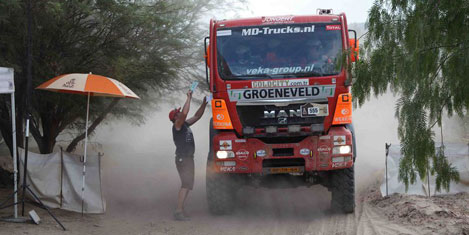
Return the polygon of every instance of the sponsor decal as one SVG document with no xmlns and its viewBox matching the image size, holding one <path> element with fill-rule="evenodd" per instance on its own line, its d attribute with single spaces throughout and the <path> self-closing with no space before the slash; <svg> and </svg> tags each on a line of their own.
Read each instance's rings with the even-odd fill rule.
<svg viewBox="0 0 469 235">
<path fill-rule="evenodd" d="M 300 148 L 300 154 L 303 155 L 309 155 L 310 154 L 310 150 L 306 148 L 302 148 L 301 150 Z"/>
<path fill-rule="evenodd" d="M 257 68 L 250 69 L 246 69 L 246 74 L 248 75 L 269 74 L 274 74 L 295 73 L 303 73 L 312 72 L 314 69 L 315 64 L 310 64 L 312 65 L 304 66 L 297 66 L 283 67 L 265 68 L 261 66 Z M 308 83 L 307 83 L 303 85 L 308 85 Z"/>
<path fill-rule="evenodd" d="M 222 166 L 224 167 L 220 167 L 220 171 L 225 172 L 233 172 L 235 171 L 235 167 L 233 166 L 226 166 L 228 167 Z"/>
<path fill-rule="evenodd" d="M 325 85 L 321 86 L 313 86 L 295 87 L 275 88 L 271 88 L 235 89 L 229 90 L 229 97 L 231 102 L 242 101 L 277 99 L 304 98 L 311 98 L 318 99 L 332 97 L 334 96 L 335 89 L 335 85 Z"/>
<path fill-rule="evenodd" d="M 283 87 L 302 86 L 308 86 L 309 84 L 309 80 L 307 79 L 297 79 L 295 80 L 280 80 L 260 81 L 252 81 L 252 88 L 259 88 L 278 87 Z"/>
<path fill-rule="evenodd" d="M 344 145 L 346 144 L 346 140 L 345 136 L 334 136 L 334 145 Z"/>
<path fill-rule="evenodd" d="M 289 117 L 301 117 L 301 110 L 299 109 L 295 110 L 292 109 L 288 110 L 270 110 L 272 111 L 266 110 L 265 109 L 264 114 L 263 118 L 267 119 L 268 118 L 285 118 L 285 119 Z"/>
<path fill-rule="evenodd" d="M 334 122 L 341 123 L 350 123 L 351 121 L 351 117 L 336 117 L 335 119 L 334 117 Z"/>
<path fill-rule="evenodd" d="M 237 155 L 239 160 L 243 160 L 241 161 L 247 160 L 249 153 L 250 152 L 244 149 L 240 149 L 240 150 L 236 152 L 236 156 Z"/>
<path fill-rule="evenodd" d="M 315 28 L 315 24 L 310 26 L 306 26 L 302 27 L 298 26 L 274 27 L 276 28 L 265 27 L 257 28 L 258 27 L 248 28 L 242 29 L 241 36 L 250 36 L 263 35 L 282 34 L 286 34 L 307 33 L 314 33 Z"/>
<path fill-rule="evenodd" d="M 239 166 L 239 170 L 243 171 L 247 171 L 248 169 L 249 168 L 245 166 L 241 166 L 240 168 Z"/>
<path fill-rule="evenodd" d="M 75 81 L 76 79 L 74 78 L 72 79 L 71 79 L 65 83 L 64 82 L 63 87 L 68 88 L 73 88 L 75 85 Z"/>
<path fill-rule="evenodd" d="M 232 150 L 232 141 L 230 140 L 220 140 L 219 144 L 220 146 L 220 150 Z"/>
<path fill-rule="evenodd" d="M 280 23 L 291 22 L 293 20 L 293 16 L 279 16 L 275 17 L 263 17 L 262 22 L 263 23 Z"/>
<path fill-rule="evenodd" d="M 332 168 L 345 167 L 346 165 L 346 163 L 344 162 L 335 162 L 337 163 L 332 163 Z"/>
<path fill-rule="evenodd" d="M 214 127 L 231 127 L 231 123 L 225 122 L 215 122 L 213 123 Z"/>
<path fill-rule="evenodd" d="M 217 32 L 217 36 L 230 36 L 232 35 L 232 31 L 230 30 L 218 30 Z"/>
<path fill-rule="evenodd" d="M 341 25 L 326 25 L 326 30 L 329 30 L 327 31 L 332 30 L 341 30 Z"/>
<path fill-rule="evenodd" d="M 327 153 L 330 152 L 331 148 L 330 147 L 326 145 L 321 145 L 323 146 L 318 147 L 317 151 L 319 152 L 323 152 Z"/>
<path fill-rule="evenodd" d="M 321 163 L 325 163 L 329 162 L 326 160 L 330 159 L 327 157 L 329 156 L 327 152 L 319 152 L 319 158 Z"/>
<path fill-rule="evenodd" d="M 217 114 L 216 117 L 216 119 L 222 121 L 220 120 L 224 120 L 224 115 L 222 114 Z"/>
<path fill-rule="evenodd" d="M 330 139 L 330 136 L 328 135 L 326 136 L 321 136 L 319 139 L 323 140 L 328 139 Z"/>
<path fill-rule="evenodd" d="M 308 104 L 300 106 L 301 110 L 301 116 L 304 117 L 324 116 L 328 116 L 328 104 L 322 104 L 308 103 Z"/>
<path fill-rule="evenodd" d="M 261 150 L 263 149 L 259 150 L 255 153 L 257 154 L 253 156 L 255 157 L 257 156 L 261 157 L 265 157 L 267 153 L 266 150 Z"/>
<path fill-rule="evenodd" d="M 244 143 L 247 141 L 244 139 L 236 139 L 235 142 L 238 143 Z"/>
</svg>

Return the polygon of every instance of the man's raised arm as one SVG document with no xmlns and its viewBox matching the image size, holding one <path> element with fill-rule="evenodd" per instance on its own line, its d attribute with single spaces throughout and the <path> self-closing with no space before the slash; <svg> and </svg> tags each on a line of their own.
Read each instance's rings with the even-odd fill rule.
<svg viewBox="0 0 469 235">
<path fill-rule="evenodd" d="M 203 115 L 207 104 L 206 97 L 204 97 L 204 98 L 201 105 L 194 115 L 194 116 L 187 120 L 187 122 L 190 126 L 191 125 L 198 121 Z"/>
<path fill-rule="evenodd" d="M 192 97 L 192 91 L 189 90 L 187 93 L 187 98 L 182 110 L 181 114 L 177 116 L 175 122 L 175 126 L 176 130 L 180 130 L 186 120 L 186 118 L 189 112 L 191 99 Z"/>
</svg>

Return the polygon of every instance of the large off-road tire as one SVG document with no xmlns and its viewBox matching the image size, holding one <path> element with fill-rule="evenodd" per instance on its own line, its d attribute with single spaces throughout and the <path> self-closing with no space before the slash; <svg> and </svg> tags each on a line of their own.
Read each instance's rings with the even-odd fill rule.
<svg viewBox="0 0 469 235">
<path fill-rule="evenodd" d="M 211 118 L 209 128 L 209 145 L 210 149 L 208 154 L 206 172 L 206 194 L 208 206 L 210 213 L 216 215 L 220 215 L 229 214 L 233 212 L 235 201 L 235 194 L 236 192 L 234 182 L 229 175 L 225 174 L 216 173 L 213 168 L 214 157 L 213 150 L 212 141 L 214 137 L 219 132 L 213 128 L 213 121 Z"/>
<path fill-rule="evenodd" d="M 211 165 L 214 162 L 208 160 L 207 164 L 206 183 L 206 192 L 208 207 L 211 214 L 218 215 L 230 214 L 234 211 L 235 197 L 236 192 L 233 181 L 229 175 L 217 173 L 213 172 Z"/>
<path fill-rule="evenodd" d="M 331 209 L 335 211 L 340 211 L 346 213 L 353 213 L 355 208 L 355 198 L 354 175 L 354 167 L 340 170 L 333 171 L 330 179 L 330 190 L 332 194 L 331 203 Z"/>
</svg>

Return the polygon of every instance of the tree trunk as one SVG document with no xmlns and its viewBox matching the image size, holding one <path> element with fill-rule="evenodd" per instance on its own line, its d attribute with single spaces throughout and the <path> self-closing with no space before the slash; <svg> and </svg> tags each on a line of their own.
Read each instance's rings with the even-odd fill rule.
<svg viewBox="0 0 469 235">
<path fill-rule="evenodd" d="M 113 107 L 115 107 L 120 99 L 116 98 L 113 99 L 113 100 L 100 115 L 97 119 L 95 119 L 88 129 L 88 137 L 104 119 L 107 114 L 111 111 Z M 85 132 L 73 139 L 66 149 L 67 152 L 72 152 L 75 150 L 78 143 L 85 138 Z"/>
<path fill-rule="evenodd" d="M 33 136 L 38 146 L 40 153 L 45 154 L 52 153 L 55 146 L 56 139 L 59 133 L 58 128 L 59 130 L 59 120 L 64 118 L 56 113 L 58 112 L 53 112 L 53 114 L 42 115 L 40 119 L 43 131 L 42 136 L 39 129 L 37 120 L 31 120 L 30 129 Z M 49 109 L 53 110 L 53 107 L 49 107 Z"/>
</svg>

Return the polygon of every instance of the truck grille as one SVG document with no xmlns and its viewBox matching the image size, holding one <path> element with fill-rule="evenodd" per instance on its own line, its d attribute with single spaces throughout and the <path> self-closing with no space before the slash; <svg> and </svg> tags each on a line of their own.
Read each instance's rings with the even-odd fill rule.
<svg viewBox="0 0 469 235">
<path fill-rule="evenodd" d="M 283 106 L 279 107 L 274 105 L 237 105 L 237 112 L 243 127 L 249 126 L 254 128 L 261 127 L 272 126 L 285 127 L 289 125 L 304 125 L 319 124 L 323 124 L 325 117 L 299 117 L 290 115 L 290 110 L 298 111 L 302 105 L 306 105 L 304 103 L 302 104 L 291 104 L 287 106 Z M 265 118 L 264 115 L 264 111 L 271 113 L 273 110 L 275 113 L 275 117 Z M 282 117 L 278 117 L 279 112 L 284 111 L 288 116 L 286 119 Z"/>
</svg>

